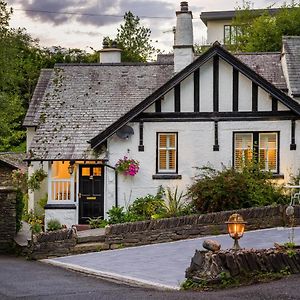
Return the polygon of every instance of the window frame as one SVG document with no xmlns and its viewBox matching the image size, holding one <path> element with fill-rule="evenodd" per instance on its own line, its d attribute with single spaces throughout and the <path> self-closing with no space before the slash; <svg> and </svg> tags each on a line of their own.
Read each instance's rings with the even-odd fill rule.
<svg viewBox="0 0 300 300">
<path fill-rule="evenodd" d="M 233 132 L 232 141 L 232 164 L 233 168 L 236 168 L 235 163 L 235 135 L 238 134 L 252 134 L 252 145 L 253 153 L 257 155 L 257 156 L 259 160 L 260 140 L 260 134 L 269 134 L 271 133 L 276 134 L 276 143 L 277 141 L 276 150 L 277 150 L 276 155 L 277 153 L 276 162 L 276 171 L 269 171 L 273 174 L 280 174 L 280 131 L 235 131 Z M 265 171 L 267 170 L 262 170 Z"/>
<path fill-rule="evenodd" d="M 178 174 L 178 132 L 157 132 L 156 135 L 156 174 Z M 175 170 L 160 170 L 159 167 L 159 150 L 160 152 L 159 143 L 159 139 L 160 135 L 164 135 L 163 134 L 167 135 L 174 134 L 175 136 Z"/>
<path fill-rule="evenodd" d="M 238 32 L 240 27 L 235 25 L 230 24 L 226 24 L 224 25 L 223 36 L 223 41 L 224 45 L 235 45 L 237 43 L 236 38 L 237 40 Z M 229 39 L 227 42 L 226 37 L 226 28 L 229 28 Z M 234 38 L 234 42 L 233 40 Z"/>
</svg>

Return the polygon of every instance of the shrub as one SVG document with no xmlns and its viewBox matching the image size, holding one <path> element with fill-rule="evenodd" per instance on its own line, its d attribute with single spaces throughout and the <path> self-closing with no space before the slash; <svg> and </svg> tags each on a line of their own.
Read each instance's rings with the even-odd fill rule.
<svg viewBox="0 0 300 300">
<path fill-rule="evenodd" d="M 284 193 L 282 188 L 271 181 L 271 173 L 261 171 L 258 165 L 254 163 L 250 164 L 246 165 L 239 171 L 235 169 L 223 167 L 223 169 L 219 171 L 209 167 L 205 167 L 199 168 L 200 174 L 196 177 L 195 181 L 188 189 L 187 195 L 191 198 L 196 209 L 199 213 L 213 212 L 258 206 L 264 206 L 276 203 L 288 203 L 288 198 Z"/>
<path fill-rule="evenodd" d="M 185 209 L 187 205 L 187 204 L 183 199 L 183 193 L 182 191 L 179 195 L 178 192 L 178 187 L 176 187 L 173 193 L 169 187 L 166 190 L 166 199 L 163 204 L 163 209 L 162 216 L 167 217 L 172 217 L 179 216 L 185 214 L 186 210 Z"/>
<path fill-rule="evenodd" d="M 145 220 L 150 219 L 155 215 L 162 213 L 164 205 L 164 201 L 162 197 L 163 193 L 163 189 L 160 189 L 156 195 L 153 195 L 149 194 L 144 197 L 140 197 L 135 200 L 129 207 L 129 212 L 130 212 L 135 215 L 136 215 Z"/>
<path fill-rule="evenodd" d="M 58 230 L 62 228 L 62 226 L 59 220 L 55 219 L 52 219 L 48 221 L 47 224 L 47 231 L 54 231 Z"/>
<path fill-rule="evenodd" d="M 32 232 L 32 234 L 36 234 L 40 233 L 43 229 L 43 219 L 40 217 L 36 215 L 31 211 L 31 212 L 25 214 L 24 216 L 24 220 L 28 222 L 30 224 L 30 228 Z"/>
<path fill-rule="evenodd" d="M 17 190 L 16 197 L 16 232 L 17 232 L 21 229 L 22 225 L 22 218 L 24 206 L 24 194 L 20 191 L 22 190 Z"/>
<path fill-rule="evenodd" d="M 104 228 L 108 223 L 108 221 L 103 219 L 102 217 L 97 217 L 99 218 L 89 218 L 88 222 L 91 228 L 91 229 L 100 228 Z"/>
<path fill-rule="evenodd" d="M 47 173 L 41 168 L 37 170 L 33 172 L 33 173 L 29 178 L 27 183 L 28 185 L 28 189 L 31 191 L 39 190 L 40 188 L 41 182 L 47 177 Z"/>
</svg>

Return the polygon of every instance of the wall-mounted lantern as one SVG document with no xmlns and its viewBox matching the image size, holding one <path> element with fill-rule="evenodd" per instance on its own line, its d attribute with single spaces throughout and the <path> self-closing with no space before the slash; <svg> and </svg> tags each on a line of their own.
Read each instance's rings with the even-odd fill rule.
<svg viewBox="0 0 300 300">
<path fill-rule="evenodd" d="M 74 161 L 70 161 L 69 163 L 68 170 L 69 174 L 72 175 L 74 171 L 74 164 L 75 162 Z"/>
<path fill-rule="evenodd" d="M 237 250 L 241 249 L 240 245 L 239 245 L 238 241 L 243 235 L 245 227 L 245 224 L 248 222 L 245 222 L 242 216 L 236 213 L 230 216 L 227 222 L 225 222 L 227 225 L 228 232 L 230 236 L 230 237 L 234 239 L 234 244 L 232 249 Z"/>
</svg>

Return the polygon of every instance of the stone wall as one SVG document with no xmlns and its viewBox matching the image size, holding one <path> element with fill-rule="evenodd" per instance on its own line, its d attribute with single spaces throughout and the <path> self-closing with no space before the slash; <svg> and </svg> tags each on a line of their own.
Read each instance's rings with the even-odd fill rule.
<svg viewBox="0 0 300 300">
<path fill-rule="evenodd" d="M 196 250 L 194 257 L 192 258 L 190 267 L 186 271 L 186 278 L 198 283 L 204 282 L 209 283 L 219 283 L 221 280 L 225 273 L 227 278 L 231 277 L 246 276 L 250 274 L 267 273 L 274 273 L 287 272 L 295 274 L 300 272 L 300 248 L 289 249 L 283 248 L 279 249 L 275 248 L 267 249 L 256 250 L 252 249 L 248 250 L 228 250 L 215 252 L 207 251 L 200 251 Z"/>
<path fill-rule="evenodd" d="M 131 223 L 112 225 L 106 228 L 106 241 L 110 246 L 110 248 L 115 248 L 120 245 L 125 246 L 131 246 L 166 242 L 217 234 L 227 233 L 227 229 L 225 223 L 234 211 L 221 212 L 198 215 L 184 216 L 158 220 L 153 220 Z M 243 209 L 235 211 L 242 215 L 244 219 L 248 222 L 246 229 L 250 230 L 283 226 L 287 223 L 285 216 L 285 206 L 269 206 L 267 207 Z M 300 207 L 295 208 L 296 221 L 300 224 Z"/>
<path fill-rule="evenodd" d="M 14 189 L 5 187 L 0 187 L 0 253 L 7 252 L 10 250 L 13 244 L 13 240 L 16 232 L 16 193 Z"/>
<path fill-rule="evenodd" d="M 30 259 L 40 259 L 44 258 L 51 257 L 65 256 L 71 254 L 76 244 L 77 236 L 75 229 L 71 228 L 72 229 L 64 229 L 56 231 L 50 232 L 41 233 L 37 235 L 34 235 L 29 247 L 28 255 Z"/>
<path fill-rule="evenodd" d="M 0 185 L 3 186 L 12 185 L 12 177 L 11 177 L 13 169 L 7 166 L 0 165 Z"/>
</svg>

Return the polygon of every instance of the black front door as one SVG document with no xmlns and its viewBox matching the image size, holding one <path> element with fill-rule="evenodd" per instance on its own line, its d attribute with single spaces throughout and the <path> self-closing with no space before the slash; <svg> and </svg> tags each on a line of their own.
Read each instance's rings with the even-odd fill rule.
<svg viewBox="0 0 300 300">
<path fill-rule="evenodd" d="M 104 170 L 103 166 L 99 165 L 80 165 L 79 168 L 79 223 L 82 224 L 87 223 L 89 218 L 104 217 Z"/>
</svg>

